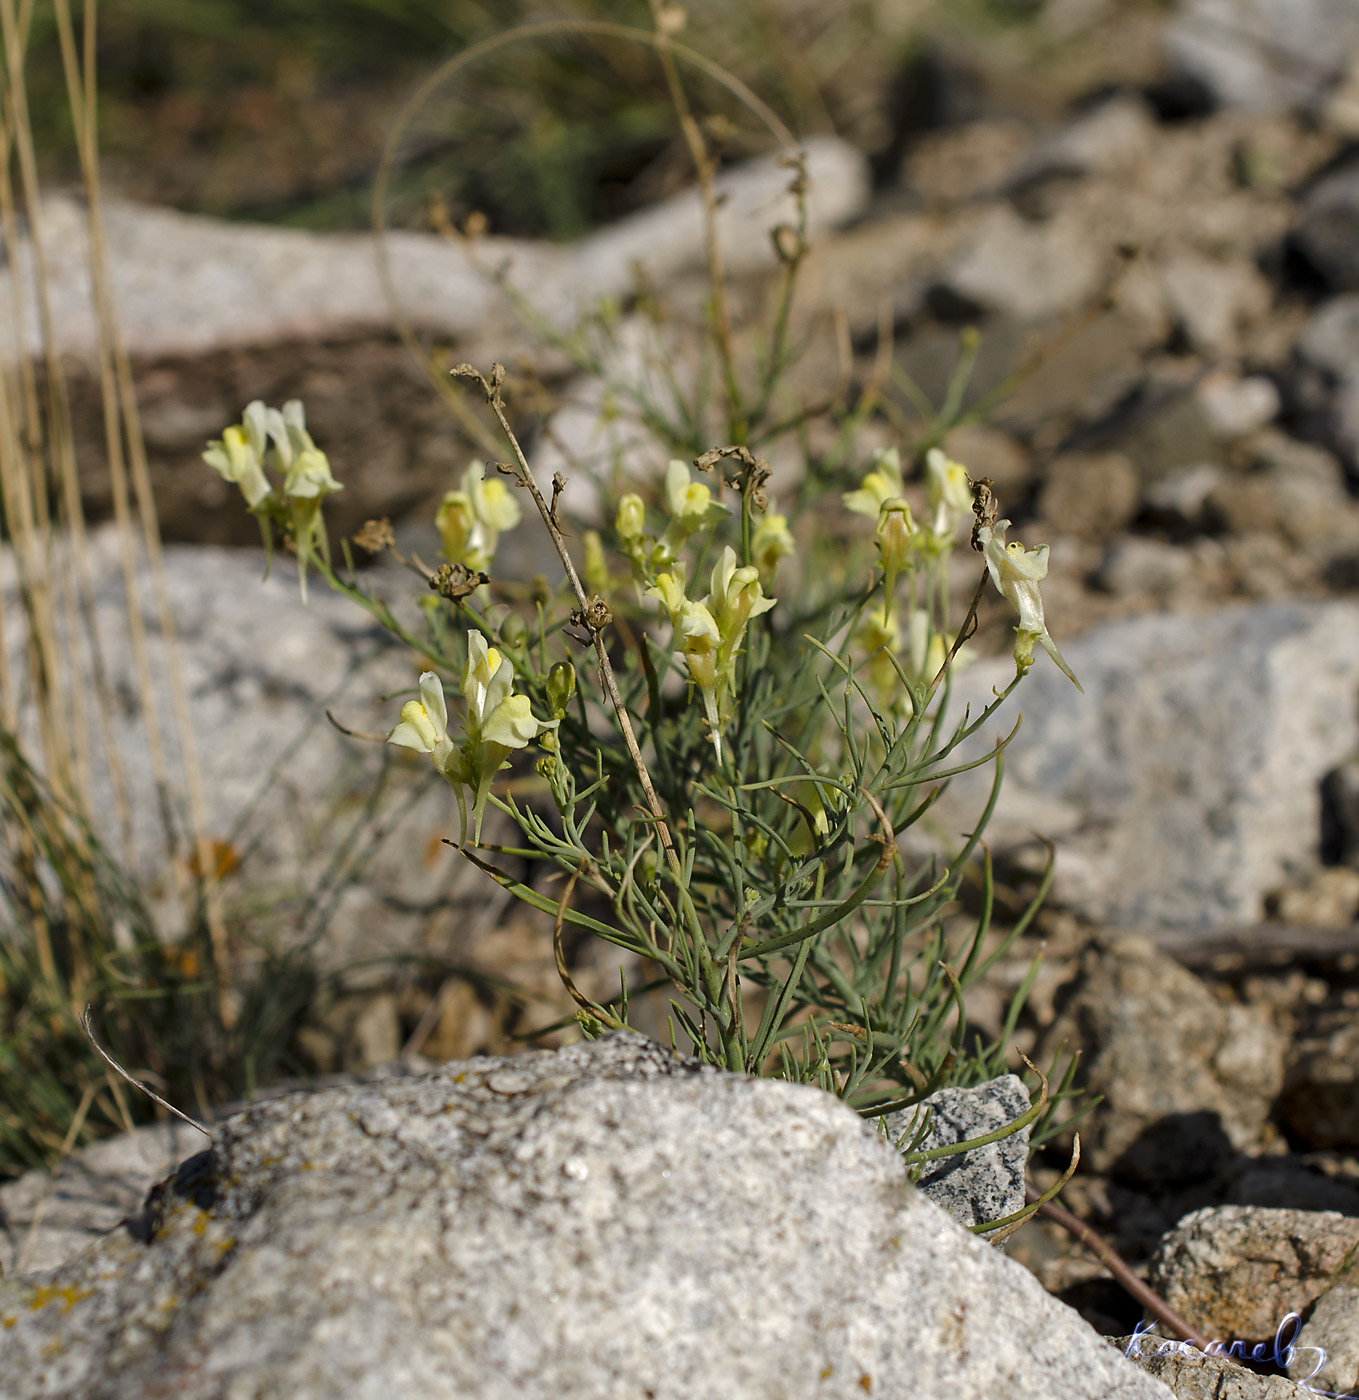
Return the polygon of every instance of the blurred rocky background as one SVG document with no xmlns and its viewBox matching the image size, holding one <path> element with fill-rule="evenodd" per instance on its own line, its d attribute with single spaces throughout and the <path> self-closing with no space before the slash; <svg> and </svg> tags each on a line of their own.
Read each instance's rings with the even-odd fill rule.
<svg viewBox="0 0 1359 1400">
<path fill-rule="evenodd" d="M 1305 1309 L 1336 1279 L 1354 1230 L 1314 1250 L 1290 1211 L 1359 1218 L 1359 12 L 1351 0 L 751 0 L 728 6 L 693 0 L 681 40 L 725 62 L 810 142 L 815 236 L 795 314 L 813 349 L 795 373 L 804 392 L 881 391 L 862 451 L 910 436 L 920 400 L 944 397 L 965 327 L 982 335 L 966 402 L 987 411 L 948 438 L 949 453 L 992 480 L 1019 539 L 1052 543 L 1047 620 L 1087 691 L 1083 700 L 1039 658 L 994 835 L 1001 916 L 1016 918 L 1036 884 L 1045 836 L 1059 849 L 1055 895 L 971 1017 L 991 1033 L 1040 945 L 1048 955 L 1017 1037 L 1026 1053 L 1080 1047 L 1084 1081 L 1105 1099 L 1083 1125 L 1084 1165 L 1063 1198 L 1205 1325 L 1259 1333 L 1264 1315 L 1219 1303 L 1255 1287 L 1232 1262 L 1271 1239 L 1269 1313 Z M 285 575 L 261 591 L 253 525 L 198 454 L 248 400 L 300 397 L 346 491 L 335 502 L 338 533 L 384 513 L 418 545 L 441 495 L 480 449 L 474 426 L 449 414 L 396 333 L 391 299 L 432 356 L 509 362 L 525 439 L 542 469 L 614 453 L 598 396 L 526 331 L 494 273 L 506 268 L 559 328 L 606 296 L 625 325 L 659 317 L 678 340 L 703 317 L 701 234 L 662 83 L 628 46 L 560 36 L 457 93 L 401 146 L 388 190 L 390 289 L 378 278 L 369 228 L 373 175 L 396 114 L 437 60 L 516 21 L 573 15 L 650 24 L 645 6 L 490 4 L 127 3 L 107 6 L 100 49 L 112 267 L 195 691 L 218 831 L 240 869 L 269 872 L 251 927 L 296 909 L 330 979 L 296 1041 L 310 1072 L 364 1071 L 409 1052 L 442 1059 L 513 1048 L 512 1037 L 566 1014 L 542 927 L 494 900 L 438 839 L 437 795 L 367 805 L 383 758 L 317 723 L 326 703 L 350 729 L 381 730 L 380 694 L 414 679 L 412 659 L 382 649 L 362 617 L 318 598 L 304 614 Z M 108 513 L 79 224 L 60 194 L 50 200 L 49 251 L 72 293 L 56 306 L 93 519 Z M 773 196 L 769 144 L 739 112 L 712 123 L 732 208 L 737 306 L 767 306 L 778 272 L 762 228 Z M 1017 1234 L 1009 1249 L 1106 1332 L 1128 1332 L 1140 1312 L 1098 1266 L 1045 1221 Z M 1005 607 L 987 602 L 969 686 L 981 696 L 1008 667 Z M 613 959 L 582 944 L 577 978 L 595 995 L 617 984 Z M 1192 1211 L 1189 1240 L 1212 1236 L 1216 1274 L 1190 1276 L 1205 1252 L 1162 1239 Z M 1065 1164 L 1060 1153 L 1032 1165 L 1042 1186 Z M 61 136 L 34 86 L 35 125 Z M 545 568 L 530 540 L 509 567 Z"/>
</svg>

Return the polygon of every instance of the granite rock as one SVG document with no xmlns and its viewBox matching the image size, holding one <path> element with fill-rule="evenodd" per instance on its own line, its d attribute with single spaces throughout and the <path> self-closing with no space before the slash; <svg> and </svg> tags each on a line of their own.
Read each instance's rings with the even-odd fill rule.
<svg viewBox="0 0 1359 1400">
<path fill-rule="evenodd" d="M 1002 1140 L 927 1164 L 916 1184 L 921 1192 L 966 1227 L 998 1220 L 1023 1208 L 1025 1197 L 1025 1177 L 1030 1129 L 1027 1125 Z M 923 1102 L 931 1111 L 929 1127 L 917 1150 L 928 1150 L 982 1136 L 1021 1116 L 1030 1106 L 1029 1093 L 1018 1076 L 1008 1075 L 972 1088 L 941 1088 Z M 916 1110 L 903 1110 L 883 1118 L 890 1141 L 908 1146 L 917 1127 Z"/>
<path fill-rule="evenodd" d="M 453 1063 L 421 1079 L 272 1100 L 219 1126 L 212 1147 L 151 1193 L 144 1214 L 56 1273 L 0 1280 L 7 1396 L 113 1400 L 159 1392 L 191 1400 L 252 1394 L 410 1397 L 714 1397 L 848 1396 L 1148 1400 L 1170 1392 L 1128 1363 L 1018 1265 L 974 1238 L 912 1188 L 889 1146 L 842 1104 L 812 1089 L 706 1071 L 631 1035 L 548 1054 Z"/>
<path fill-rule="evenodd" d="M 1148 1282 L 1168 1304 L 1204 1333 L 1221 1339 L 1272 1339 L 1288 1313 L 1301 1314 L 1326 1290 L 1350 1250 L 1359 1242 L 1359 1219 L 1332 1212 L 1229 1205 L 1202 1209 L 1189 1214 L 1164 1236 L 1149 1269 Z"/>
<path fill-rule="evenodd" d="M 102 1141 L 69 1156 L 52 1173 L 38 1168 L 0 1187 L 0 1273 L 7 1275 L 52 1270 L 82 1252 L 138 1210 L 152 1184 L 172 1172 L 180 1161 L 203 1148 L 204 1137 L 186 1124 L 173 1120 Z"/>
<path fill-rule="evenodd" d="M 571 246 L 504 238 L 452 242 L 439 235 L 397 230 L 387 234 L 385 256 L 391 286 L 384 285 L 374 238 L 370 234 L 323 233 L 230 222 L 108 199 L 103 206 L 110 279 L 124 345 L 134 356 L 187 356 L 221 348 L 340 336 L 394 327 L 392 296 L 414 326 L 503 359 L 522 341 L 521 320 L 497 281 L 502 274 L 530 297 L 536 311 L 559 330 L 569 329 L 602 298 L 627 296 L 640 267 L 655 286 L 703 265 L 703 203 L 693 189 L 616 222 Z M 721 232 L 729 270 L 739 276 L 775 266 L 769 228 L 795 217 L 787 168 L 774 157 L 735 166 L 718 177 Z M 56 344 L 62 353 L 91 357 L 95 343 L 85 209 L 69 197 L 52 197 L 41 208 Z M 826 136 L 806 142 L 810 228 L 815 234 L 859 214 L 869 195 L 867 159 L 848 144 Z M 8 297 L 9 265 L 22 268 L 30 334 L 38 336 L 27 240 L 1 276 Z"/>
</svg>

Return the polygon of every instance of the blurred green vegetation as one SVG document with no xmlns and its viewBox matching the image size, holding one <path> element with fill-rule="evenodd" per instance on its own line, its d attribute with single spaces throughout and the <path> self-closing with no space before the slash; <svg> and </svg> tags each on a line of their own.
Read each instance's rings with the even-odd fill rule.
<svg viewBox="0 0 1359 1400">
<path fill-rule="evenodd" d="M 195 212 L 315 228 L 363 228 L 370 218 L 370 189 L 384 140 L 406 98 L 438 64 L 470 45 L 526 21 L 575 17 L 652 29 L 649 0 L 110 0 L 98 9 L 99 113 L 105 179 L 114 192 Z M 479 78 L 476 95 L 488 124 L 458 147 L 456 171 L 445 169 L 452 218 L 480 209 L 499 233 L 571 237 L 663 195 L 689 175 L 663 78 L 655 58 L 635 46 L 556 43 L 514 46 L 514 60 Z M 869 0 L 840 0 L 823 7 L 744 0 L 723 6 L 697 0 L 679 38 L 733 70 L 801 134 L 833 128 L 871 146 L 876 139 L 867 91 L 909 51 L 925 4 L 900 6 L 913 20 L 884 25 L 884 7 Z M 54 23 L 46 6 L 35 11 L 27 79 L 36 139 L 49 181 L 73 182 L 77 171 Z M 424 212 L 409 208 L 406 221 L 420 222 Z"/>
</svg>

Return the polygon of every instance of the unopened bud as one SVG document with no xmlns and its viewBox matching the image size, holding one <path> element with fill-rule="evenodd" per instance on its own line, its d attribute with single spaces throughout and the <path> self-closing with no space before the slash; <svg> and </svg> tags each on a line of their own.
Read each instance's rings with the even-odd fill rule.
<svg viewBox="0 0 1359 1400">
<path fill-rule="evenodd" d="M 627 541 L 639 538 L 645 532 L 645 506 L 640 496 L 635 493 L 628 493 L 621 498 L 618 505 L 615 526 L 618 535 L 621 540 Z"/>
<path fill-rule="evenodd" d="M 546 685 L 547 698 L 553 718 L 561 718 L 566 714 L 568 705 L 576 690 L 576 671 L 571 662 L 559 662 L 552 667 Z"/>
</svg>

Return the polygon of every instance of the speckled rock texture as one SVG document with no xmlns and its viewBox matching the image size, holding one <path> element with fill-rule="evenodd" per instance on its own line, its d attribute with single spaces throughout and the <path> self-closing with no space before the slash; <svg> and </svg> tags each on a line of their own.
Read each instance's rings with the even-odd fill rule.
<svg viewBox="0 0 1359 1400">
<path fill-rule="evenodd" d="M 206 1144 L 201 1134 L 185 1124 L 173 1119 L 167 1124 L 154 1124 L 93 1145 L 66 1158 L 55 1172 L 36 1169 L 0 1187 L 0 1273 L 10 1275 L 54 1269 L 80 1253 L 140 1208 L 149 1187 Z"/>
<path fill-rule="evenodd" d="M 1163 1381 L 1179 1400 L 1298 1400 L 1300 1393 L 1293 1381 L 1284 1376 L 1259 1374 L 1230 1359 L 1198 1351 L 1186 1343 L 1170 1341 L 1145 1333 L 1141 1336 L 1116 1339 L 1126 1356 L 1148 1373 Z"/>
<path fill-rule="evenodd" d="M 1029 1132 L 1027 1126 L 1001 1140 L 928 1164 L 917 1183 L 920 1190 L 961 1224 L 967 1227 L 997 1220 L 1023 1208 Z M 918 1148 L 927 1150 L 984 1136 L 1019 1117 L 1031 1106 L 1028 1092 L 1017 1075 L 1006 1075 L 976 1087 L 941 1089 L 924 1101 L 932 1111 L 927 1133 Z M 906 1148 L 914 1135 L 913 1110 L 886 1115 L 886 1127 L 891 1140 Z"/>
<path fill-rule="evenodd" d="M 1297 1337 L 1297 1353 L 1288 1366 L 1289 1377 L 1300 1382 L 1305 1379 L 1316 1389 L 1341 1394 L 1359 1391 L 1359 1241 L 1357 1237 L 1324 1293 L 1318 1297 Z"/>
<path fill-rule="evenodd" d="M 1194 1211 L 1164 1236 L 1151 1263 L 1148 1282 L 1178 1312 L 1206 1334 L 1227 1339 L 1273 1337 L 1285 1316 L 1291 1312 L 1303 1315 L 1334 1278 L 1348 1252 L 1359 1243 L 1359 1219 L 1332 1212 L 1227 1205 Z"/>
<path fill-rule="evenodd" d="M 226 1121 L 212 1146 L 152 1193 L 144 1213 L 56 1273 L 0 1281 L 5 1400 L 247 1397 L 502 1400 L 651 1396 L 653 1400 L 797 1400 L 805 1396 L 1036 1400 L 1164 1400 L 1169 1391 L 1126 1361 L 1024 1270 L 966 1232 L 911 1187 L 890 1147 L 840 1102 L 813 1090 L 704 1070 L 630 1034 L 540 1055 L 452 1063 L 425 1077 L 279 1098 Z"/>
</svg>

